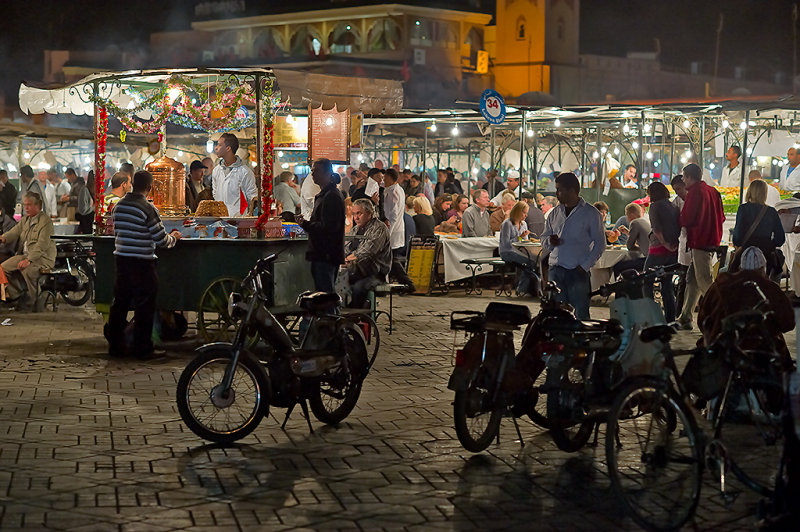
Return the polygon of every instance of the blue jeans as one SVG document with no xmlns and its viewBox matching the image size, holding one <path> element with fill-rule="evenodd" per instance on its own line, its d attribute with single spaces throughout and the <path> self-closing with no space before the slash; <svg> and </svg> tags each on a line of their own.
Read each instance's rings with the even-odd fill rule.
<svg viewBox="0 0 800 532">
<path fill-rule="evenodd" d="M 591 280 L 589 272 L 585 271 L 581 268 L 567 269 L 560 266 L 551 266 L 549 272 L 549 280 L 555 282 L 558 287 L 562 292 L 556 296 L 557 300 L 567 303 L 573 306 L 575 310 L 576 317 L 581 320 L 590 318 L 589 310 L 590 306 Z"/>
<path fill-rule="evenodd" d="M 338 271 L 339 265 L 322 261 L 311 261 L 311 272 L 314 283 L 314 287 L 315 291 L 330 292 L 334 292 L 336 276 Z"/>
<path fill-rule="evenodd" d="M 670 323 L 674 321 L 676 317 L 676 308 L 675 291 L 673 285 L 673 274 L 669 273 L 661 277 L 659 281 L 660 285 L 659 289 L 661 294 L 663 310 L 666 322 Z M 653 267 L 662 266 L 669 266 L 677 263 L 677 253 L 673 254 L 661 255 L 648 255 L 645 262 L 645 270 Z M 650 282 L 644 285 L 644 293 L 646 297 L 654 298 L 654 282 Z"/>
<path fill-rule="evenodd" d="M 520 266 L 519 270 L 520 274 L 520 278 L 516 288 L 518 293 L 523 294 L 530 294 L 531 282 L 536 276 L 533 265 L 526 255 L 512 251 L 505 251 L 500 253 L 500 257 L 504 262 Z"/>
</svg>

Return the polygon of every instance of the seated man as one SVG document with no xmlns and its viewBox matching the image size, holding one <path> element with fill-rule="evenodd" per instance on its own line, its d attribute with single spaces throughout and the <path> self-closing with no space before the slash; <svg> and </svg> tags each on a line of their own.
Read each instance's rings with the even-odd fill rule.
<svg viewBox="0 0 800 532">
<path fill-rule="evenodd" d="M 630 229 L 622 228 L 621 232 L 627 234 L 626 246 L 628 250 L 627 256 L 613 267 L 614 274 L 618 275 L 622 272 L 628 269 L 642 270 L 649 250 L 649 235 L 651 231 L 651 225 L 649 221 L 643 217 L 642 206 L 632 203 L 626 206 L 626 219 L 629 223 Z"/>
<path fill-rule="evenodd" d="M 500 231 L 502 224 L 508 217 L 511 210 L 517 202 L 517 201 L 514 195 L 510 193 L 505 193 L 502 198 L 502 202 L 500 208 L 495 210 L 490 216 L 489 222 L 492 234 Z"/>
<path fill-rule="evenodd" d="M 783 334 L 793 329 L 795 324 L 793 308 L 791 302 L 777 284 L 767 278 L 766 273 L 767 263 L 762 251 L 754 246 L 749 246 L 742 255 L 739 272 L 733 273 L 721 272 L 701 300 L 698 317 L 698 324 L 703 336 L 701 341 L 710 346 L 722 330 L 722 322 L 724 318 L 742 310 L 751 310 L 761 303 L 761 298 L 754 288 L 744 285 L 749 281 L 754 282 L 763 292 L 768 302 L 758 308 L 764 313 L 773 312 L 772 317 L 767 322 L 767 327 L 773 338 L 777 351 L 782 355 L 785 368 L 791 368 L 792 361 Z M 764 347 L 764 341 L 755 329 L 751 334 L 748 330 L 742 337 L 741 348 L 746 349 L 758 349 Z"/>
<path fill-rule="evenodd" d="M 22 297 L 23 293 L 21 278 L 27 287 L 27 296 L 17 303 L 17 309 L 27 309 L 33 306 L 37 292 L 37 282 L 40 275 L 40 268 L 45 267 L 52 268 L 55 262 L 56 252 L 56 244 L 51 238 L 54 231 L 53 223 L 48 215 L 42 211 L 42 198 L 36 193 L 26 192 L 23 197 L 23 207 L 24 215 L 19 223 L 7 232 L 0 236 L 0 244 L 8 243 L 14 245 L 15 254 L 0 265 L 9 281 L 8 292 L 9 299 L 16 299 Z"/>
<path fill-rule="evenodd" d="M 390 248 L 389 231 L 386 225 L 376 218 L 374 204 L 368 199 L 362 198 L 354 201 L 352 207 L 355 226 L 352 234 L 362 237 L 346 243 L 346 254 L 345 261 L 352 293 L 351 308 L 364 308 L 368 292 L 376 286 L 384 282 L 392 264 L 392 256 Z"/>
</svg>

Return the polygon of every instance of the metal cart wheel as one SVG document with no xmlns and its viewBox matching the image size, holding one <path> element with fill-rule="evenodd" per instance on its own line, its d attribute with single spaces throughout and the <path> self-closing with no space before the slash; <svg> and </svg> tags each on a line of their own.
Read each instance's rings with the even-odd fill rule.
<svg viewBox="0 0 800 532">
<path fill-rule="evenodd" d="M 232 342 L 236 331 L 237 324 L 228 313 L 228 299 L 231 292 L 241 291 L 241 279 L 233 277 L 223 277 L 213 280 L 202 294 L 197 311 L 197 329 L 207 342 Z"/>
</svg>

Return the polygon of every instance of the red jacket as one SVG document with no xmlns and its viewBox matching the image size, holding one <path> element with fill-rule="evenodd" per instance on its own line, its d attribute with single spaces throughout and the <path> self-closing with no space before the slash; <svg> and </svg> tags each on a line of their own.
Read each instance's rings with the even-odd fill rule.
<svg viewBox="0 0 800 532">
<path fill-rule="evenodd" d="M 701 181 L 688 189 L 685 203 L 681 211 L 680 220 L 680 225 L 687 228 L 688 245 L 689 249 L 705 249 L 719 246 L 722 238 L 722 226 L 725 219 L 720 193 L 705 182 Z"/>
</svg>

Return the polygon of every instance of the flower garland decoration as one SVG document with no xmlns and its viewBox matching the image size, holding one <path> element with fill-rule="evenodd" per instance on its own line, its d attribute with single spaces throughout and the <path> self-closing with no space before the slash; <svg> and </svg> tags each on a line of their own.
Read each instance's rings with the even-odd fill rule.
<svg viewBox="0 0 800 532">
<path fill-rule="evenodd" d="M 95 212 L 96 228 L 99 234 L 100 234 L 104 219 L 104 208 L 105 176 L 105 170 L 106 150 L 108 126 L 108 113 L 105 107 L 97 107 L 97 131 L 95 132 L 97 141 L 95 164 L 95 203 L 96 201 Z"/>
<path fill-rule="evenodd" d="M 264 99 L 266 111 L 264 127 L 264 147 L 263 156 L 264 166 L 261 178 L 262 203 L 262 212 L 256 222 L 256 230 L 262 230 L 267 221 L 273 213 L 273 175 L 274 125 L 274 121 L 275 113 L 279 105 L 279 98 L 273 91 L 273 80 L 266 80 L 264 92 Z"/>
<path fill-rule="evenodd" d="M 240 130 L 254 125 L 254 117 L 241 118 L 236 116 L 238 109 L 244 105 L 255 103 L 248 83 L 237 84 L 234 78 L 229 78 L 217 87 L 216 96 L 205 101 L 197 102 L 200 98 L 191 94 L 200 95 L 206 91 L 202 86 L 180 76 L 172 76 L 159 88 L 153 91 L 149 96 L 133 88 L 126 88 L 126 92 L 138 103 L 131 108 L 125 109 L 109 99 L 93 96 L 89 97 L 94 103 L 106 107 L 111 114 L 120 120 L 125 128 L 136 133 L 152 134 L 161 129 L 167 121 L 190 128 L 213 132 Z M 149 122 L 138 119 L 136 115 L 148 109 L 154 116 Z M 220 115 L 220 118 L 210 118 L 214 115 Z"/>
</svg>

